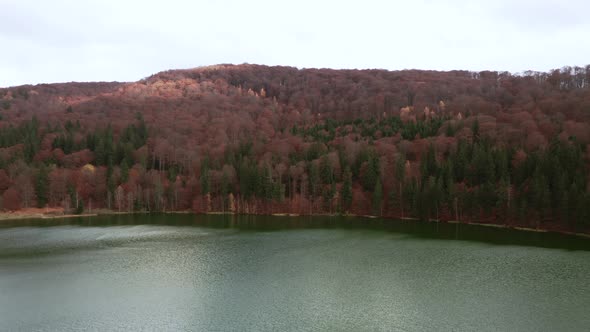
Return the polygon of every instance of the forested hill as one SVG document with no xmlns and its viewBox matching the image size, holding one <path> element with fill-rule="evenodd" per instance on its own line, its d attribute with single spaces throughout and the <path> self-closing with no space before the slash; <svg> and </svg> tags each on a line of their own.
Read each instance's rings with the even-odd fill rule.
<svg viewBox="0 0 590 332">
<path fill-rule="evenodd" d="M 589 171 L 590 155 L 590 67 L 566 67 L 546 73 L 468 72 L 303 69 L 243 64 L 214 66 L 162 72 L 134 83 L 75 83 L 30 85 L 0 89 L 0 208 L 7 210 L 46 205 L 80 211 L 89 206 L 123 210 L 194 210 L 198 212 L 227 211 L 239 213 L 347 213 L 497 223 L 566 230 L 587 230 L 590 223 Z"/>
</svg>

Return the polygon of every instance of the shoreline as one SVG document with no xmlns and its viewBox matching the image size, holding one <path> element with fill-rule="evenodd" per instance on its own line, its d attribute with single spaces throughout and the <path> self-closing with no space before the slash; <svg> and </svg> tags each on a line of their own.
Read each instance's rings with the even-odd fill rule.
<svg viewBox="0 0 590 332">
<path fill-rule="evenodd" d="M 196 213 L 189 210 L 181 211 L 164 211 L 160 212 L 138 211 L 128 212 L 130 211 L 117 211 L 101 209 L 93 213 L 73 214 L 44 213 L 37 211 L 31 213 L 7 212 L 0 213 L 0 225 L 4 222 L 12 222 L 20 220 L 43 219 L 43 220 L 64 219 L 84 217 L 90 217 L 116 215 L 149 214 L 183 214 L 206 215 L 243 215 L 231 212 L 214 211 L 205 213 Z M 523 226 L 475 222 L 466 222 L 454 220 L 442 221 L 433 219 L 425 221 L 429 223 L 439 223 L 469 225 L 496 228 L 539 233 L 552 233 L 578 237 L 588 239 L 590 239 L 590 233 L 584 233 L 538 228 L 532 228 Z M 395 220 L 405 222 L 419 222 L 421 219 L 410 217 L 382 217 L 373 215 L 339 214 L 314 214 L 310 216 L 345 217 L 359 218 Z M 273 213 L 264 215 L 276 217 L 295 217 L 308 216 L 292 213 Z M 248 214 L 255 216 L 261 214 Z"/>
</svg>

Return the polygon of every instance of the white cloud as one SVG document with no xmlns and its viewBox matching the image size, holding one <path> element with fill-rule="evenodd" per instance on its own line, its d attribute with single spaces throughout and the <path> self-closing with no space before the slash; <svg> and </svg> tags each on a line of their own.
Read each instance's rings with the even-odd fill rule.
<svg viewBox="0 0 590 332">
<path fill-rule="evenodd" d="M 517 72 L 529 69 L 547 70 L 565 65 L 582 65 L 587 63 L 590 45 L 584 41 L 590 33 L 590 26 L 584 15 L 590 8 L 590 3 L 583 1 L 530 0 L 472 1 L 463 0 L 449 1 L 428 0 L 416 1 L 320 1 L 303 0 L 295 2 L 261 1 L 127 1 L 115 0 L 93 1 L 66 1 L 0 0 L 0 86 L 45 82 L 106 80 L 133 81 L 162 70 L 223 63 L 250 63 L 290 65 L 300 67 L 419 69 L 507 70 Z"/>
</svg>

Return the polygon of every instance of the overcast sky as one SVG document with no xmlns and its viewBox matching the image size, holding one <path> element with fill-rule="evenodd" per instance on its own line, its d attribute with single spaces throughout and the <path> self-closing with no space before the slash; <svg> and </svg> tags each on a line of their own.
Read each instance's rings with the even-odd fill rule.
<svg viewBox="0 0 590 332">
<path fill-rule="evenodd" d="M 513 72 L 528 70 L 547 70 L 568 65 L 585 65 L 590 63 L 590 0 L 482 0 L 346 1 L 296 0 L 199 1 L 51 0 L 0 0 L 0 87 L 31 83 L 81 81 L 135 81 L 162 70 L 196 67 L 221 63 L 251 63 L 302 67 L 412 69 L 428 69 L 507 70 Z"/>
</svg>

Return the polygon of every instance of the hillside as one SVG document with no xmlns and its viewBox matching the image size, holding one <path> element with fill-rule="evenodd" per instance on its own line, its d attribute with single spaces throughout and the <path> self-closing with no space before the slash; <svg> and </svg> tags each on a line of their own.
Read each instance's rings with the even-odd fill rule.
<svg viewBox="0 0 590 332">
<path fill-rule="evenodd" d="M 303 69 L 243 64 L 166 71 L 133 83 L 75 83 L 30 85 L 0 89 L 0 207 L 6 211 L 35 206 L 83 210 L 88 206 L 123 210 L 193 210 L 197 212 L 228 211 L 240 213 L 346 213 L 494 223 L 564 230 L 586 231 L 590 223 L 589 161 L 590 155 L 590 67 L 566 67 L 546 73 L 469 72 Z"/>
</svg>

